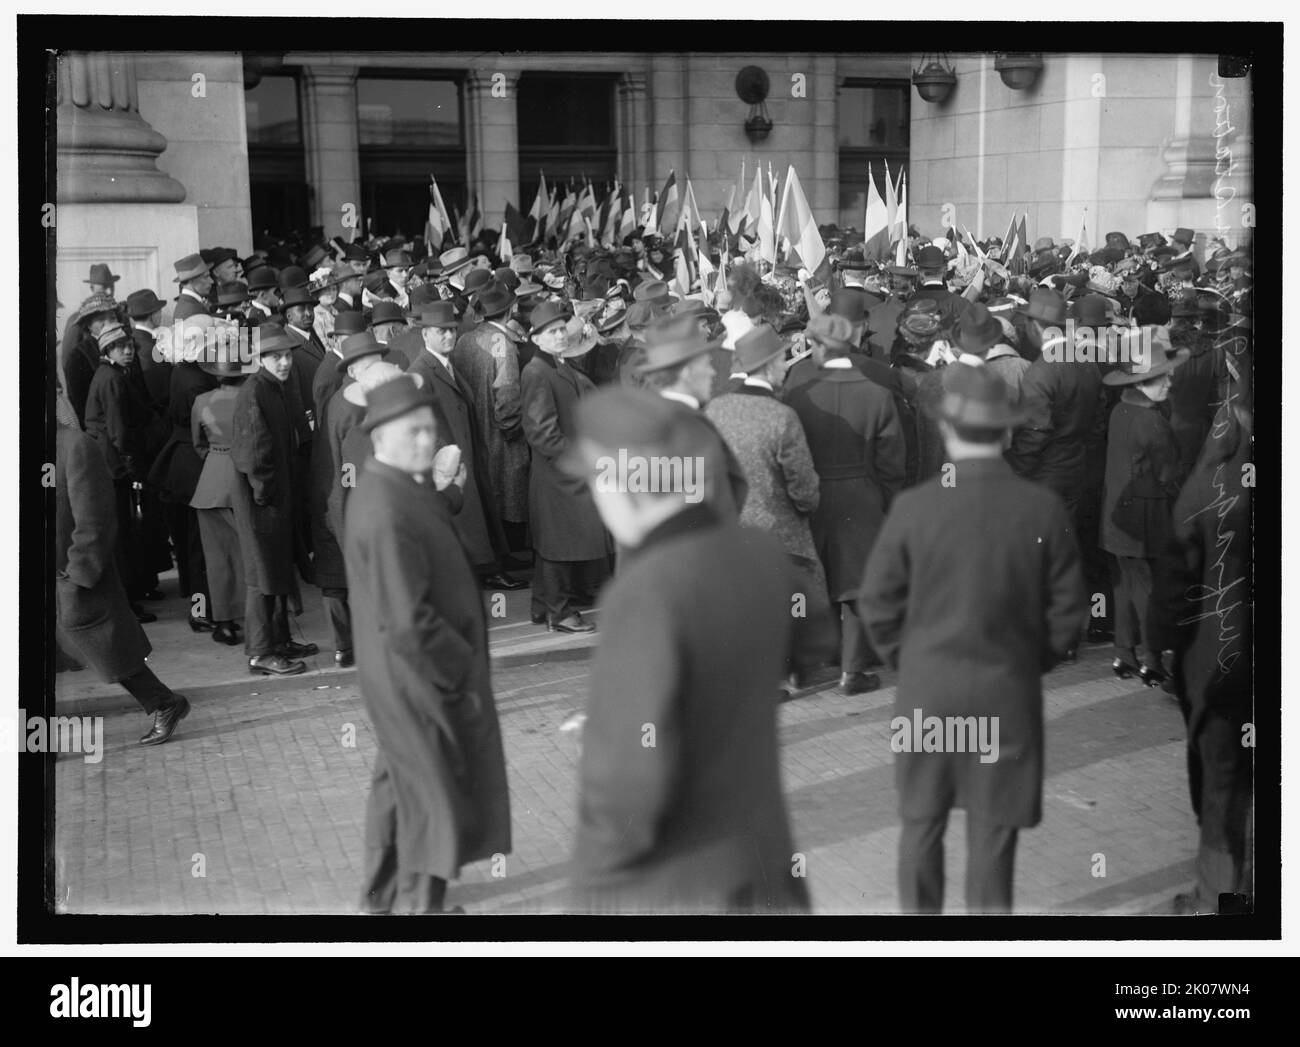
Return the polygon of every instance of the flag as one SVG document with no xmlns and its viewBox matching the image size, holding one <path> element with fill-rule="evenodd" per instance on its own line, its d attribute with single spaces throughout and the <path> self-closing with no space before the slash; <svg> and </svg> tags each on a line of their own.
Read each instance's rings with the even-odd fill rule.
<svg viewBox="0 0 1300 1047">
<path fill-rule="evenodd" d="M 1025 259 L 1028 255 L 1029 249 L 1029 243 L 1026 225 L 1026 215 L 1022 213 L 1017 230 L 1017 238 L 1018 242 L 1017 251 L 1017 259 L 1021 264 L 1022 272 L 1025 265 Z"/>
<path fill-rule="evenodd" d="M 431 175 L 429 212 L 425 230 L 426 243 L 430 245 L 430 250 L 441 250 L 444 240 L 453 229 L 450 215 L 443 200 L 435 178 Z"/>
<path fill-rule="evenodd" d="M 1073 262 L 1076 257 L 1085 256 L 1090 253 L 1087 246 L 1086 219 L 1086 208 L 1084 208 L 1079 235 L 1069 256 L 1066 262 L 1067 267 Z"/>
<path fill-rule="evenodd" d="M 680 226 L 677 231 L 675 266 L 675 281 L 679 290 L 679 295 L 683 298 L 690 293 L 696 277 L 696 270 L 692 257 L 693 253 L 693 239 L 684 225 Z"/>
<path fill-rule="evenodd" d="M 884 197 L 887 224 L 890 234 L 891 242 L 896 236 L 896 230 L 898 203 L 896 187 L 890 176 L 887 159 L 884 161 L 885 173 L 884 180 L 885 184 Z"/>
<path fill-rule="evenodd" d="M 821 279 L 828 275 L 829 271 L 824 243 L 801 186 L 795 168 L 791 165 L 788 172 L 781 204 L 780 215 L 776 228 L 778 234 L 787 238 L 803 265 L 814 278 Z"/>
<path fill-rule="evenodd" d="M 643 228 L 643 233 L 653 233 L 656 228 L 656 216 L 655 205 L 651 198 L 651 189 L 647 186 L 644 190 L 644 201 L 640 216 L 640 224 Z"/>
<path fill-rule="evenodd" d="M 676 227 L 679 209 L 679 200 L 675 177 L 675 171 L 670 170 L 670 174 L 658 199 L 658 230 L 660 235 L 666 237 L 670 235 Z"/>
<path fill-rule="evenodd" d="M 629 190 L 624 186 L 622 194 L 621 216 L 618 231 L 619 243 L 634 232 L 637 222 L 637 215 L 635 205 Z"/>
<path fill-rule="evenodd" d="M 875 185 L 874 178 L 868 168 L 868 183 L 867 198 L 864 222 L 864 259 L 868 261 L 882 261 L 888 258 L 890 245 L 892 241 L 892 230 L 889 225 L 886 205 Z"/>
<path fill-rule="evenodd" d="M 907 214 L 906 172 L 902 171 L 899 177 L 899 187 L 897 197 L 897 207 L 895 227 L 900 238 L 905 239 L 909 237 Z"/>
<path fill-rule="evenodd" d="M 601 243 L 606 246 L 611 246 L 616 235 L 619 223 L 619 212 L 621 205 L 621 198 L 617 181 L 612 189 L 608 189 L 600 208 L 597 226 L 599 230 Z"/>
<path fill-rule="evenodd" d="M 576 210 L 576 195 L 570 191 L 565 196 L 559 206 L 558 219 L 555 231 L 558 240 L 562 242 L 570 233 L 574 214 Z"/>
<path fill-rule="evenodd" d="M 687 175 L 685 192 L 677 223 L 677 225 L 692 229 L 702 223 L 703 219 L 694 195 L 692 183 Z"/>
<path fill-rule="evenodd" d="M 503 240 L 508 234 L 512 244 L 521 244 L 529 242 L 529 228 L 530 218 L 520 212 L 511 204 L 507 201 L 504 212 L 501 233 Z"/>
<path fill-rule="evenodd" d="M 483 216 L 480 210 L 476 191 L 471 197 L 472 203 L 466 218 L 467 235 L 465 240 L 466 244 L 472 241 L 481 231 L 483 227 Z"/>
<path fill-rule="evenodd" d="M 708 245 L 708 235 L 707 224 L 701 223 L 702 236 L 697 257 L 697 266 L 699 274 L 701 291 L 705 298 L 706 304 L 713 306 L 715 290 L 714 282 L 709 279 L 716 271 L 711 261 Z"/>
<path fill-rule="evenodd" d="M 585 228 L 586 240 L 588 248 L 594 248 L 596 245 L 591 220 L 585 212 L 581 214 L 582 221 Z"/>
<path fill-rule="evenodd" d="M 558 238 L 559 212 L 559 186 L 551 188 L 547 214 L 544 225 L 545 235 L 549 237 L 553 236 Z"/>
<path fill-rule="evenodd" d="M 749 215 L 747 207 L 747 186 L 745 178 L 745 162 L 742 156 L 742 165 L 739 180 L 732 189 L 729 232 L 732 238 L 738 237 L 745 229 L 746 220 Z"/>
<path fill-rule="evenodd" d="M 503 220 L 501 228 L 497 252 L 500 259 L 503 263 L 508 264 L 513 256 L 513 248 L 510 235 L 510 223 L 508 219 L 508 212 L 514 209 L 507 203 L 507 218 Z"/>
<path fill-rule="evenodd" d="M 985 280 L 986 270 L 982 265 L 969 284 L 962 293 L 962 297 L 971 302 L 975 302 L 982 290 Z"/>
<path fill-rule="evenodd" d="M 771 204 L 766 195 L 763 184 L 763 173 L 760 165 L 756 170 L 746 206 L 755 227 L 761 255 L 770 261 L 775 260 L 775 248 L 774 225 Z"/>
<path fill-rule="evenodd" d="M 544 173 L 539 170 L 539 183 L 536 195 L 529 213 L 530 217 L 533 221 L 532 233 L 539 240 L 544 233 L 544 229 L 546 222 L 546 215 L 549 208 L 549 198 L 544 177 Z"/>
<path fill-rule="evenodd" d="M 577 205 L 587 219 L 594 221 L 597 215 L 597 206 L 595 201 L 594 190 L 588 181 L 583 190 L 579 195 Z"/>
</svg>

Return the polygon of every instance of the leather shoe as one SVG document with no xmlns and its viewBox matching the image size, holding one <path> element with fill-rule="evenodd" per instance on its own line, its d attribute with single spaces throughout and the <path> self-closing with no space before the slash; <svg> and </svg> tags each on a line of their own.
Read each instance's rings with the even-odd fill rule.
<svg viewBox="0 0 1300 1047">
<path fill-rule="evenodd" d="M 195 632 L 210 632 L 215 630 L 216 624 L 209 618 L 205 616 L 201 616 L 191 615 L 188 620 L 191 630 Z"/>
<path fill-rule="evenodd" d="M 564 618 L 548 623 L 548 630 L 566 633 L 588 633 L 595 630 L 595 626 L 582 618 L 580 614 L 576 612 Z"/>
<path fill-rule="evenodd" d="M 1160 686 L 1168 677 L 1162 670 L 1143 665 L 1138 672 L 1138 676 L 1145 686 L 1152 688 Z"/>
<path fill-rule="evenodd" d="M 290 660 L 278 654 L 250 658 L 249 663 L 249 672 L 256 675 L 280 676 L 297 675 L 307 671 L 304 661 Z"/>
<path fill-rule="evenodd" d="M 1127 679 L 1141 671 L 1137 667 L 1120 658 L 1115 658 L 1112 663 L 1111 669 L 1115 676 L 1121 679 Z"/>
<path fill-rule="evenodd" d="M 133 605 L 131 609 L 137 621 L 142 624 L 152 623 L 157 621 L 157 616 L 138 605 Z"/>
<path fill-rule="evenodd" d="M 299 644 L 293 641 L 288 641 L 278 647 L 276 653 L 290 659 L 301 658 L 316 655 L 319 651 L 318 645 L 314 643 Z"/>
<path fill-rule="evenodd" d="M 217 625 L 212 634 L 212 639 L 216 642 L 232 646 L 238 645 L 242 641 L 230 623 L 222 622 Z"/>
<path fill-rule="evenodd" d="M 155 710 L 153 723 L 149 731 L 141 737 L 139 745 L 155 745 L 164 743 L 171 737 L 179 723 L 190 711 L 190 704 L 184 696 L 177 694 L 173 703 L 169 706 Z"/>
<path fill-rule="evenodd" d="M 864 672 L 842 673 L 840 680 L 838 690 L 842 695 L 853 695 L 867 693 L 877 690 L 880 686 L 880 679 L 876 674 Z"/>
<path fill-rule="evenodd" d="M 349 668 L 355 665 L 354 653 L 350 650 L 337 650 L 334 655 L 334 659 L 338 668 Z"/>
<path fill-rule="evenodd" d="M 485 588 L 496 590 L 511 591 L 527 588 L 527 582 L 512 578 L 501 572 L 483 578 L 482 583 Z"/>
</svg>

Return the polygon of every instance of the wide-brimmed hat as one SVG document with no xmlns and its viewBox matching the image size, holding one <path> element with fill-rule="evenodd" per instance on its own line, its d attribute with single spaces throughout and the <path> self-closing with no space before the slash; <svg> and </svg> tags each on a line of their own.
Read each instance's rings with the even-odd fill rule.
<svg viewBox="0 0 1300 1047">
<path fill-rule="evenodd" d="M 1073 303 L 1073 317 L 1076 327 L 1084 327 L 1094 329 L 1109 326 L 1113 321 L 1114 305 L 1112 300 L 1101 294 L 1094 293 L 1083 296 Z"/>
<path fill-rule="evenodd" d="M 1190 355 L 1189 349 L 1182 349 L 1172 352 L 1166 328 L 1146 326 L 1126 329 L 1120 332 L 1119 354 L 1120 361 L 1117 367 L 1107 372 L 1103 377 L 1104 384 L 1115 386 L 1137 384 L 1170 372 L 1183 363 Z M 1131 347 L 1141 345 L 1140 349 L 1135 353 Z"/>
<path fill-rule="evenodd" d="M 366 408 L 368 391 L 404 373 L 399 365 L 386 361 L 381 361 L 374 364 L 364 372 L 362 378 L 357 381 L 345 384 L 342 388 L 342 394 L 345 400 L 354 406 Z M 424 384 L 423 376 L 417 374 L 410 375 L 418 388 L 422 388 Z"/>
<path fill-rule="evenodd" d="M 238 305 L 247 301 L 249 296 L 246 285 L 239 281 L 233 281 L 220 284 L 217 291 L 217 307 Z"/>
<path fill-rule="evenodd" d="M 367 328 L 363 313 L 359 310 L 343 310 L 338 313 L 334 320 L 333 329 L 331 333 L 340 338 L 364 332 Z"/>
<path fill-rule="evenodd" d="M 375 303 L 371 313 L 371 326 L 378 326 L 382 324 L 396 322 L 406 324 L 407 318 L 402 308 L 396 302 L 386 301 L 380 301 Z"/>
<path fill-rule="evenodd" d="M 468 295 L 472 295 L 479 291 L 493 281 L 493 275 L 490 270 L 475 268 L 466 274 L 463 281 L 463 291 Z"/>
<path fill-rule="evenodd" d="M 485 316 L 493 316 L 508 312 L 515 302 L 515 295 L 504 285 L 491 279 L 489 272 L 489 282 L 477 295 L 477 305 L 480 313 Z"/>
<path fill-rule="evenodd" d="M 1184 228 L 1177 228 L 1170 239 L 1177 244 L 1181 244 L 1186 247 L 1191 247 L 1195 239 L 1195 234 L 1192 229 Z"/>
<path fill-rule="evenodd" d="M 674 304 L 671 308 L 672 315 L 675 319 L 680 318 L 689 318 L 694 320 L 705 319 L 715 323 L 719 317 L 718 311 L 699 299 L 688 297 Z"/>
<path fill-rule="evenodd" d="M 519 286 L 522 281 L 518 272 L 506 266 L 498 268 L 492 273 L 493 278 L 505 286 L 512 291 Z"/>
<path fill-rule="evenodd" d="M 75 315 L 75 320 L 79 322 L 97 314 L 106 313 L 116 314 L 119 304 L 111 293 L 97 292 L 84 299 Z"/>
<path fill-rule="evenodd" d="M 205 352 L 202 358 L 197 361 L 198 367 L 204 372 L 216 378 L 245 378 L 250 373 L 237 353 L 232 355 L 218 353 L 212 354 Z"/>
<path fill-rule="evenodd" d="M 1023 315 L 1046 324 L 1062 325 L 1067 321 L 1066 302 L 1060 292 L 1050 288 L 1039 287 L 1032 291 L 1028 302 L 1021 310 Z"/>
<path fill-rule="evenodd" d="M 341 357 L 336 365 L 336 370 L 340 373 L 345 373 L 348 367 L 357 360 L 372 355 L 383 355 L 388 351 L 386 346 L 375 338 L 372 332 L 364 331 L 346 336 L 341 346 Z"/>
<path fill-rule="evenodd" d="M 884 267 L 884 272 L 891 276 L 914 278 L 918 275 L 918 270 L 913 267 L 892 263 Z"/>
<path fill-rule="evenodd" d="M 734 368 L 746 374 L 752 374 L 786 351 L 787 344 L 769 324 L 761 323 L 736 339 L 735 359 Z"/>
<path fill-rule="evenodd" d="M 452 303 L 440 300 L 425 305 L 420 312 L 411 318 L 411 324 L 416 327 L 432 327 L 446 329 L 454 329 L 459 327 L 459 321 L 455 315 L 455 310 Z"/>
<path fill-rule="evenodd" d="M 100 263 L 91 265 L 89 272 L 89 278 L 82 283 L 112 286 L 122 277 L 112 274 L 110 268 L 107 264 Z"/>
<path fill-rule="evenodd" d="M 595 328 L 585 319 L 575 316 L 566 321 L 566 344 L 559 354 L 560 358 L 567 359 L 578 357 L 590 351 L 599 341 Z"/>
<path fill-rule="evenodd" d="M 128 313 L 132 318 L 141 319 L 152 315 L 164 307 L 165 303 L 159 299 L 152 289 L 133 291 L 128 297 L 126 302 Z"/>
<path fill-rule="evenodd" d="M 954 326 L 954 341 L 963 350 L 974 355 L 982 355 L 988 350 L 1003 340 L 1004 334 L 1002 326 L 983 303 L 975 302 L 968 307 Z"/>
<path fill-rule="evenodd" d="M 191 254 L 173 263 L 177 274 L 173 278 L 173 282 L 180 283 L 206 275 L 209 269 L 201 254 Z"/>
<path fill-rule="evenodd" d="M 323 245 L 318 243 L 312 245 L 305 253 L 302 257 L 303 266 L 309 270 L 313 270 L 320 266 L 324 261 L 331 257 L 331 252 Z"/>
<path fill-rule="evenodd" d="M 608 299 L 604 309 L 596 323 L 596 329 L 601 334 L 609 334 L 623 324 L 627 318 L 628 308 L 625 302 L 620 298 Z"/>
<path fill-rule="evenodd" d="M 458 246 L 443 252 L 439 255 L 439 263 L 441 267 L 441 276 L 447 277 L 459 271 L 472 262 L 468 249 L 464 247 Z"/>
<path fill-rule="evenodd" d="M 1055 249 L 1056 245 L 1051 237 L 1040 237 L 1033 243 L 1033 252 L 1036 254 L 1045 251 L 1050 251 Z"/>
<path fill-rule="evenodd" d="M 841 314 L 828 311 L 809 318 L 806 329 L 808 338 L 835 352 L 842 353 L 851 352 L 855 347 L 851 341 L 853 325 L 850 320 Z"/>
<path fill-rule="evenodd" d="M 680 421 L 680 407 L 668 399 L 648 390 L 611 385 L 582 398 L 575 409 L 575 437 L 555 464 L 564 474 L 576 477 L 590 477 L 595 470 L 603 467 L 602 459 L 618 457 L 617 450 L 626 451 L 629 460 L 633 455 L 686 461 L 697 458 L 708 450 L 702 443 L 705 434 L 699 427 L 682 425 Z"/>
<path fill-rule="evenodd" d="M 572 316 L 572 312 L 567 303 L 558 299 L 543 302 L 535 308 L 529 318 L 534 338 L 543 329 L 558 321 L 566 321 Z"/>
<path fill-rule="evenodd" d="M 672 318 L 656 325 L 648 331 L 643 357 L 637 368 L 638 373 L 647 374 L 679 366 L 696 357 L 709 352 L 721 345 L 721 340 L 709 340 L 699 331 L 698 326 L 689 318 Z"/>
<path fill-rule="evenodd" d="M 346 262 L 363 261 L 368 261 L 368 256 L 366 250 L 361 244 L 355 243 L 349 243 L 344 246 L 342 250 L 342 260 Z"/>
<path fill-rule="evenodd" d="M 247 286 L 250 292 L 256 293 L 264 290 L 268 290 L 278 286 L 277 274 L 270 266 L 258 266 L 247 273 Z"/>
<path fill-rule="evenodd" d="M 315 299 L 305 286 L 303 287 L 290 287 L 284 293 L 281 300 L 281 311 L 285 311 L 289 308 L 295 306 L 315 306 Z"/>
<path fill-rule="evenodd" d="M 368 433 L 378 426 L 425 406 L 434 407 L 436 400 L 432 390 L 424 387 L 422 382 L 415 381 L 419 377 L 403 373 L 368 390 L 365 394 L 366 413 L 361 422 L 362 431 Z"/>
<path fill-rule="evenodd" d="M 659 280 L 649 280 L 638 284 L 633 293 L 634 302 L 648 302 L 667 305 L 670 301 L 670 292 L 666 282 Z"/>
<path fill-rule="evenodd" d="M 1016 426 L 1023 420 L 1023 413 L 1012 407 L 1009 387 L 1001 377 L 988 367 L 956 362 L 942 370 L 942 395 L 937 406 L 937 415 L 953 424 L 974 429 L 1002 430 Z"/>
<path fill-rule="evenodd" d="M 516 272 L 522 275 L 531 274 L 534 270 L 533 259 L 527 254 L 515 253 L 510 260 L 509 267 Z"/>
<path fill-rule="evenodd" d="M 294 350 L 301 344 L 299 340 L 291 336 L 278 324 L 268 322 L 259 325 L 256 331 L 257 337 L 253 340 L 256 353 L 260 356 Z"/>
</svg>

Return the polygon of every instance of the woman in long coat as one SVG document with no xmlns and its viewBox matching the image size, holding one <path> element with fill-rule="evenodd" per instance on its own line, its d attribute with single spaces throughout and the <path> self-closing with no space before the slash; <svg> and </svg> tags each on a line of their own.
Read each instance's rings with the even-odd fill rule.
<svg viewBox="0 0 1300 1047">
<path fill-rule="evenodd" d="M 556 461 L 566 450 L 575 430 L 574 413 L 580 398 L 596 391 L 593 382 L 560 357 L 569 345 L 565 326 L 570 316 L 564 303 L 548 302 L 535 309 L 533 337 L 540 349 L 522 373 L 523 431 L 533 454 L 529 480 L 529 516 L 538 563 L 533 592 L 533 620 L 563 632 L 585 632 L 594 628 L 579 615 L 577 605 L 584 596 L 593 595 L 607 576 L 612 544 L 585 483 L 561 472 Z"/>
<path fill-rule="evenodd" d="M 230 454 L 238 384 L 246 377 L 238 361 L 227 363 L 199 364 L 205 372 L 218 378 L 222 386 L 197 397 L 192 412 L 192 444 L 204 465 L 190 505 L 196 512 L 200 530 L 211 597 L 207 615 L 215 624 L 214 641 L 234 646 L 241 641 L 239 620 L 244 616 L 246 597 L 243 561 L 233 505 L 239 478 Z"/>
<path fill-rule="evenodd" d="M 478 584 L 452 523 L 451 508 L 425 474 L 412 474 L 369 457 L 345 510 L 344 549 L 354 622 L 354 644 L 361 686 L 379 746 L 366 815 L 366 877 L 362 905 L 368 911 L 439 911 L 442 891 L 467 863 L 510 852 L 509 798 L 503 750 L 491 684 L 484 606 Z M 422 406 L 433 407 L 432 397 L 403 375 L 368 391 L 367 433 L 376 421 L 375 392 L 400 385 L 407 399 L 385 421 L 394 421 Z"/>
<path fill-rule="evenodd" d="M 1166 678 L 1161 665 L 1161 649 L 1147 638 L 1147 612 L 1152 586 L 1154 560 L 1165 552 L 1172 535 L 1172 508 L 1182 482 L 1178 444 L 1169 424 L 1157 408 L 1168 396 L 1174 369 L 1188 356 L 1185 349 L 1171 356 L 1163 329 L 1147 327 L 1126 332 L 1126 351 L 1120 354 L 1129 360 L 1145 360 L 1146 367 L 1127 362 L 1104 376 L 1106 385 L 1123 386 L 1122 396 L 1110 415 L 1099 546 L 1111 555 L 1114 586 L 1114 673 L 1122 678 L 1136 674 L 1149 686 L 1156 686 Z M 1138 339 L 1145 340 L 1145 349 L 1135 351 Z"/>
</svg>

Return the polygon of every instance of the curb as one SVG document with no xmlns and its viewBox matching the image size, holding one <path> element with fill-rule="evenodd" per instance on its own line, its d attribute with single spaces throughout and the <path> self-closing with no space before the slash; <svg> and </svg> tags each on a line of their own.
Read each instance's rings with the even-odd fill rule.
<svg viewBox="0 0 1300 1047">
<path fill-rule="evenodd" d="M 340 669 L 331 665 L 327 668 L 287 677 L 253 677 L 214 684 L 177 688 L 191 701 L 202 701 L 255 693 L 260 696 L 295 690 L 313 689 L 357 681 L 356 668 Z M 593 644 L 525 652 L 509 652 L 490 656 L 490 669 L 495 670 L 554 662 L 587 660 L 595 648 Z M 59 715 L 91 715 L 139 708 L 134 698 L 122 688 L 117 693 L 56 700 L 55 707 Z"/>
</svg>

